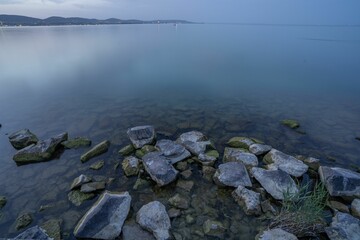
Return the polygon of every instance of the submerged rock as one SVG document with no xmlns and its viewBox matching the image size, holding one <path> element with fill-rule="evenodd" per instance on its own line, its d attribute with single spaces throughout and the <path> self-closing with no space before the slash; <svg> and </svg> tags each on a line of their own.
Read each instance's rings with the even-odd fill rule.
<svg viewBox="0 0 360 240">
<path fill-rule="evenodd" d="M 227 144 L 231 147 L 236 148 L 240 148 L 249 149 L 250 146 L 255 143 L 252 139 L 245 137 L 234 137 L 230 139 Z"/>
<path fill-rule="evenodd" d="M 102 168 L 105 164 L 104 160 L 99 160 L 101 161 L 96 162 L 90 166 L 90 169 L 94 170 L 98 170 Z"/>
<path fill-rule="evenodd" d="M 126 223 L 123 225 L 122 232 L 122 240 L 155 240 L 154 236 L 150 233 L 149 232 L 144 230 L 136 223 Z"/>
<path fill-rule="evenodd" d="M 209 219 L 205 221 L 203 225 L 203 230 L 206 235 L 216 237 L 222 238 L 225 231 L 225 228 L 221 222 Z"/>
<path fill-rule="evenodd" d="M 237 189 L 232 192 L 232 195 L 236 202 L 243 208 L 244 212 L 248 215 L 259 215 L 261 214 L 260 195 L 260 194 L 253 191 L 249 190 L 242 186 L 238 186 Z"/>
<path fill-rule="evenodd" d="M 202 169 L 203 178 L 204 178 L 209 181 L 212 181 L 212 179 L 216 171 L 216 169 L 212 167 L 208 166 L 203 166 Z"/>
<path fill-rule="evenodd" d="M 61 240 L 61 226 L 62 220 L 56 219 L 51 219 L 41 224 L 41 228 L 45 230 L 46 234 L 48 234 L 49 237 L 55 240 Z"/>
<path fill-rule="evenodd" d="M 145 168 L 145 170 L 150 176 L 159 186 L 163 186 L 168 184 L 172 182 L 176 179 L 179 172 L 175 169 L 169 161 L 159 152 L 152 152 L 145 155 L 142 160 Z"/>
<path fill-rule="evenodd" d="M 174 164 L 181 161 L 186 159 L 190 157 L 191 156 L 190 152 L 185 149 L 185 147 L 170 140 L 164 140 L 166 139 L 162 140 L 159 140 L 156 144 L 156 146 L 171 163 Z"/>
<path fill-rule="evenodd" d="M 270 150 L 271 152 L 272 147 L 270 145 L 258 144 L 257 143 L 255 144 L 250 145 L 249 150 L 252 153 L 258 156 L 261 155 L 268 153 Z"/>
<path fill-rule="evenodd" d="M 127 156 L 135 152 L 135 149 L 133 145 L 131 144 L 128 145 L 119 150 L 119 154 L 123 156 Z"/>
<path fill-rule="evenodd" d="M 133 176 L 138 174 L 139 173 L 140 165 L 140 161 L 138 158 L 130 156 L 131 157 L 126 157 L 122 162 L 122 168 L 126 176 Z"/>
<path fill-rule="evenodd" d="M 238 162 L 229 162 L 224 164 L 220 164 L 213 177 L 213 179 L 217 185 L 221 186 L 225 186 L 238 187 L 239 185 L 249 187 L 253 186 L 252 185 L 249 176 L 245 167 L 242 163 Z"/>
<path fill-rule="evenodd" d="M 179 180 L 177 183 L 176 187 L 177 185 L 177 187 L 182 189 L 188 192 L 190 192 L 192 189 L 194 185 L 194 182 L 193 181 L 189 181 Z"/>
<path fill-rule="evenodd" d="M 108 141 L 103 141 L 95 146 L 91 149 L 82 155 L 80 159 L 81 159 L 82 162 L 86 162 L 87 161 L 108 151 L 109 145 L 110 147 L 110 142 Z"/>
<path fill-rule="evenodd" d="M 79 190 L 73 190 L 68 194 L 68 198 L 75 206 L 79 206 L 85 201 L 91 199 L 95 197 L 95 194 L 91 193 L 84 193 Z"/>
<path fill-rule="evenodd" d="M 89 177 L 85 175 L 81 174 L 80 176 L 74 179 L 71 185 L 70 190 L 72 190 L 80 187 L 85 183 L 87 183 L 91 181 L 91 177 Z"/>
<path fill-rule="evenodd" d="M 0 196 L 0 209 L 1 209 L 6 205 L 7 201 L 6 197 L 4 196 Z"/>
<path fill-rule="evenodd" d="M 16 220 L 16 224 L 15 226 L 16 230 L 19 230 L 31 224 L 33 220 L 30 214 L 28 213 L 23 213 L 25 214 L 21 214 Z"/>
<path fill-rule="evenodd" d="M 88 193 L 97 191 L 105 189 L 105 184 L 106 186 L 105 182 L 89 182 L 91 183 L 86 183 L 82 185 L 80 191 L 84 193 Z"/>
<path fill-rule="evenodd" d="M 198 155 L 198 158 L 196 158 L 196 161 L 200 163 L 204 166 L 213 166 L 215 163 L 217 159 L 216 157 L 207 155 L 206 153 L 202 153 Z"/>
<path fill-rule="evenodd" d="M 139 149 L 143 147 L 144 145 L 151 144 L 154 142 L 155 138 L 155 130 L 153 126 L 148 126 L 139 126 L 128 129 L 127 134 L 131 141 L 133 145 L 136 149 Z"/>
<path fill-rule="evenodd" d="M 31 145 L 18 151 L 14 156 L 13 159 L 17 164 L 23 164 L 39 162 L 50 160 L 53 155 L 63 141 L 66 141 L 68 137 L 68 133 L 63 133 L 49 139 L 43 141 L 39 141 L 36 145 L 34 144 Z"/>
<path fill-rule="evenodd" d="M 114 239 L 118 237 L 121 233 L 124 222 L 126 219 L 130 209 L 131 197 L 128 192 L 122 193 L 116 193 L 106 192 L 101 195 L 99 199 L 87 212 L 82 218 L 77 225 L 74 231 L 75 237 L 80 238 L 103 239 Z"/>
<path fill-rule="evenodd" d="M 24 148 L 33 144 L 35 144 L 39 141 L 35 134 L 34 134 L 28 129 L 24 129 L 14 133 L 9 136 L 9 140 L 12 145 L 15 149 L 20 149 Z"/>
<path fill-rule="evenodd" d="M 68 149 L 77 149 L 81 147 L 87 147 L 91 145 L 91 140 L 87 138 L 83 137 L 80 137 L 72 139 L 62 142 L 61 145 Z"/>
<path fill-rule="evenodd" d="M 250 168 L 253 167 L 258 166 L 258 159 L 255 154 L 245 152 L 240 149 L 234 148 L 225 148 L 224 156 L 223 157 L 223 161 L 224 163 L 229 162 L 239 162 L 243 163 L 246 167 Z"/>
<path fill-rule="evenodd" d="M 295 129 L 300 127 L 300 124 L 298 123 L 299 122 L 293 119 L 284 119 L 286 120 L 282 120 L 281 123 L 283 125 L 288 127 L 292 129 Z"/>
<path fill-rule="evenodd" d="M 308 170 L 308 166 L 301 161 L 297 159 L 296 158 L 286 154 L 275 149 L 272 149 L 271 151 L 264 156 L 263 161 L 269 164 L 269 168 L 273 170 L 279 169 L 282 170 L 295 177 L 299 177 L 303 175 Z"/>
<path fill-rule="evenodd" d="M 31 239 L 42 240 L 49 240 L 53 239 L 51 238 L 46 234 L 45 230 L 39 227 L 40 226 L 35 226 L 33 227 L 28 229 L 14 238 L 15 239 L 22 239 L 27 240 Z"/>
<path fill-rule="evenodd" d="M 330 227 L 325 228 L 326 233 L 330 239 L 331 240 L 349 240 L 360 239 L 360 220 L 354 217 L 349 214 L 338 212 L 337 212 L 333 218 Z"/>
<path fill-rule="evenodd" d="M 360 218 L 360 199 L 354 199 L 351 204 L 351 212 L 353 216 Z"/>
<path fill-rule="evenodd" d="M 190 204 L 188 199 L 184 197 L 179 194 L 176 194 L 176 195 L 170 198 L 169 201 L 170 205 L 171 205 L 177 208 L 182 209 L 188 209 L 190 205 Z"/>
<path fill-rule="evenodd" d="M 285 172 L 281 170 L 267 170 L 260 168 L 256 167 L 252 168 L 251 172 L 254 177 L 271 196 L 277 200 L 283 200 L 284 198 L 284 193 L 288 192 L 291 193 L 297 193 L 298 189 L 293 179 Z"/>
<path fill-rule="evenodd" d="M 298 238 L 294 235 L 279 228 L 275 228 L 275 229 L 268 230 L 263 232 L 258 238 L 255 239 L 259 240 L 297 240 Z"/>
<path fill-rule="evenodd" d="M 137 223 L 143 228 L 153 233 L 156 239 L 161 240 L 165 240 L 170 238 L 169 230 L 171 226 L 170 219 L 167 213 L 164 205 L 157 201 L 153 201 L 141 207 L 141 209 L 137 212 L 136 219 Z"/>
</svg>

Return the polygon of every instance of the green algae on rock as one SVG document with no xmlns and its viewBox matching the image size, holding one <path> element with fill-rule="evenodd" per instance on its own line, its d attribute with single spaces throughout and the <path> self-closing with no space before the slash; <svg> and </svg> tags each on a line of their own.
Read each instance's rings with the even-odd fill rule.
<svg viewBox="0 0 360 240">
<path fill-rule="evenodd" d="M 292 129 L 296 129 L 300 127 L 300 125 L 298 121 L 293 119 L 285 119 L 281 121 L 281 124 L 288 127 Z"/>
<path fill-rule="evenodd" d="M 95 163 L 90 166 L 90 169 L 94 170 L 98 170 L 102 168 L 105 164 L 104 160 L 101 160 Z"/>
<path fill-rule="evenodd" d="M 68 197 L 69 201 L 71 201 L 75 206 L 79 206 L 85 201 L 91 199 L 95 197 L 95 194 L 91 193 L 84 193 L 79 190 L 74 190 L 70 192 L 69 191 Z"/>
<path fill-rule="evenodd" d="M 243 148 L 247 150 L 248 150 L 251 145 L 255 143 L 252 139 L 245 137 L 232 137 L 227 143 L 230 147 L 237 148 Z"/>
<path fill-rule="evenodd" d="M 15 225 L 16 230 L 19 230 L 26 227 L 26 226 L 30 225 L 33 220 L 30 214 L 29 213 L 25 213 L 21 215 L 16 219 L 16 227 Z"/>
<path fill-rule="evenodd" d="M 123 156 L 127 156 L 133 153 L 135 150 L 134 146 L 131 144 L 130 144 L 126 146 L 121 149 L 120 149 L 118 153 Z"/>
<path fill-rule="evenodd" d="M 23 129 L 14 133 L 9 136 L 9 140 L 13 147 L 18 150 L 26 147 L 30 145 L 35 144 L 39 141 L 35 134 L 34 134 L 28 129 Z"/>
<path fill-rule="evenodd" d="M 87 138 L 83 137 L 76 137 L 78 138 L 71 139 L 61 143 L 61 145 L 68 149 L 76 149 L 82 147 L 87 147 L 91 145 L 91 140 Z"/>
<path fill-rule="evenodd" d="M 98 144 L 88 151 L 81 156 L 81 158 L 80 158 L 83 163 L 87 161 L 108 151 L 109 145 L 110 147 L 110 142 L 106 140 Z"/>
<path fill-rule="evenodd" d="M 7 201 L 6 197 L 4 196 L 0 196 L 0 209 L 1 209 L 6 205 Z"/>
<path fill-rule="evenodd" d="M 55 240 L 61 240 L 61 228 L 62 220 L 60 219 L 51 219 L 41 224 L 41 226 L 40 227 L 45 230 L 47 235 L 51 238 Z"/>
</svg>

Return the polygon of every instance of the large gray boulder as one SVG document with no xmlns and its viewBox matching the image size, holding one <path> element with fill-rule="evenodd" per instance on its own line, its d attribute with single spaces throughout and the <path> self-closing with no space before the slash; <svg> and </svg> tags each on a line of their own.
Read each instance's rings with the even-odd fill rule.
<svg viewBox="0 0 360 240">
<path fill-rule="evenodd" d="M 293 179 L 285 172 L 281 170 L 267 170 L 260 168 L 254 167 L 251 171 L 252 176 L 253 176 L 272 197 L 278 200 L 283 200 L 284 198 L 284 193 L 288 192 L 289 193 L 294 194 L 298 192 L 298 189 Z"/>
<path fill-rule="evenodd" d="M 244 212 L 248 215 L 260 215 L 261 213 L 260 194 L 253 191 L 249 190 L 242 186 L 238 186 L 236 190 L 233 191 L 232 195 L 236 202 L 243 208 Z"/>
<path fill-rule="evenodd" d="M 292 176 L 297 177 L 299 177 L 306 173 L 308 169 L 308 166 L 301 161 L 293 157 L 275 149 L 272 149 L 271 151 L 264 156 L 263 161 L 269 164 L 269 168 L 273 170 L 279 169 L 286 172 Z"/>
<path fill-rule="evenodd" d="M 56 136 L 43 141 L 39 141 L 37 144 L 33 144 L 24 148 L 20 150 L 14 155 L 13 160 L 18 164 L 23 164 L 40 162 L 50 160 L 57 149 L 59 148 L 60 144 L 68 139 L 68 135 L 66 132 Z"/>
<path fill-rule="evenodd" d="M 22 239 L 27 240 L 31 239 L 42 240 L 49 240 L 53 239 L 49 237 L 46 233 L 44 229 L 43 229 L 38 226 L 35 226 L 28 229 L 14 238 L 15 239 Z"/>
<path fill-rule="evenodd" d="M 80 159 L 83 163 L 86 162 L 92 158 L 93 158 L 102 154 L 108 151 L 109 145 L 110 147 L 110 142 L 106 140 L 102 142 L 101 142 L 92 148 L 81 156 Z"/>
<path fill-rule="evenodd" d="M 163 186 L 175 181 L 179 172 L 175 169 L 169 161 L 163 156 L 161 152 L 151 152 L 147 154 L 142 158 L 142 159 L 145 170 L 150 176 L 159 186 Z"/>
<path fill-rule="evenodd" d="M 161 240 L 165 240 L 170 238 L 169 230 L 171 226 L 170 219 L 167 213 L 164 205 L 157 201 L 153 201 L 141 207 L 136 216 L 136 222 L 143 228 L 153 233 L 156 239 Z"/>
<path fill-rule="evenodd" d="M 220 164 L 213 177 L 214 182 L 218 185 L 221 186 L 225 186 L 238 187 L 239 185 L 249 187 L 253 186 L 252 185 L 252 184 L 247 171 L 245 167 L 242 163 L 238 162 L 227 162 L 229 163 Z"/>
<path fill-rule="evenodd" d="M 279 228 L 275 228 L 275 229 L 268 230 L 263 232 L 257 239 L 258 240 L 297 240 L 298 238 L 294 235 Z"/>
<path fill-rule="evenodd" d="M 258 159 L 255 155 L 251 153 L 245 152 L 243 150 L 236 148 L 230 148 L 226 147 L 224 152 L 223 161 L 224 163 L 229 162 L 240 162 L 244 164 L 247 168 L 255 167 L 258 166 Z"/>
<path fill-rule="evenodd" d="M 38 139 L 35 134 L 34 134 L 28 129 L 24 129 L 14 133 L 9 136 L 9 140 L 12 145 L 15 149 L 21 149 L 33 144 L 36 144 L 38 141 Z"/>
<path fill-rule="evenodd" d="M 196 131 L 192 131 L 181 134 L 177 140 L 177 144 L 178 143 L 182 145 L 195 156 L 199 156 L 200 154 L 204 154 L 206 151 L 215 149 L 212 143 L 207 138 L 203 133 Z"/>
<path fill-rule="evenodd" d="M 323 182 L 331 196 L 350 197 L 360 197 L 360 173 L 354 172 L 350 170 L 342 168 L 321 166 L 318 171 L 322 182 Z"/>
<path fill-rule="evenodd" d="M 152 144 L 154 142 L 155 138 L 155 130 L 153 126 L 148 125 L 146 126 L 139 126 L 131 128 L 127 130 L 127 134 L 133 145 L 136 149 L 139 149 L 146 145 Z"/>
<path fill-rule="evenodd" d="M 160 140 L 156 143 L 156 147 L 162 152 L 163 156 L 167 158 L 171 163 L 172 164 L 174 164 L 178 162 L 186 159 L 190 157 L 191 156 L 190 152 L 185 149 L 186 148 L 179 144 L 178 144 L 173 141 L 164 139 L 165 140 Z"/>
<path fill-rule="evenodd" d="M 126 219 L 130 209 L 131 197 L 128 192 L 120 193 L 112 193 L 107 191 L 101 195 L 99 199 L 87 212 L 82 218 L 77 225 L 74 231 L 75 237 L 79 238 L 102 239 L 114 239 L 118 237 L 121 233 L 123 224 Z"/>
<path fill-rule="evenodd" d="M 325 230 L 330 240 L 351 240 L 360 239 L 360 220 L 354 217 L 349 214 L 340 212 L 337 212 L 333 218 L 330 227 L 325 228 Z"/>
</svg>

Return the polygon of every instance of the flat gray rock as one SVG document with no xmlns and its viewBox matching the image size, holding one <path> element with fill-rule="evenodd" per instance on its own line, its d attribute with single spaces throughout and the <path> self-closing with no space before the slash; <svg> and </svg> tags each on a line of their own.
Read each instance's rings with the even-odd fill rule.
<svg viewBox="0 0 360 240">
<path fill-rule="evenodd" d="M 227 162 L 229 163 L 220 164 L 213 177 L 213 179 L 217 185 L 222 186 L 226 186 L 237 187 L 241 185 L 242 186 L 250 187 L 253 185 L 252 184 L 247 171 L 243 163 L 237 162 Z"/>
<path fill-rule="evenodd" d="M 351 204 L 351 212 L 353 216 L 360 218 L 360 199 L 354 199 Z"/>
<path fill-rule="evenodd" d="M 68 133 L 63 133 L 56 136 L 43 141 L 39 141 L 36 145 L 34 144 L 31 145 L 18 151 L 14 156 L 13 159 L 17 164 L 23 164 L 40 162 L 50 160 L 53 155 L 63 141 L 66 141 L 68 137 Z"/>
<path fill-rule="evenodd" d="M 273 170 L 279 169 L 286 172 L 292 176 L 297 177 L 299 177 L 303 175 L 308 170 L 308 166 L 301 161 L 297 159 L 296 158 L 286 154 L 275 149 L 272 149 L 271 151 L 264 156 L 263 161 L 269 164 L 269 168 Z"/>
<path fill-rule="evenodd" d="M 255 155 L 251 153 L 245 152 L 243 150 L 236 148 L 227 148 L 229 147 L 225 148 L 223 159 L 223 162 L 240 162 L 244 164 L 245 166 L 249 168 L 258 166 L 258 159 Z"/>
<path fill-rule="evenodd" d="M 206 153 L 202 153 L 198 155 L 197 161 L 200 163 L 204 166 L 213 166 L 215 163 L 217 159 L 216 157 L 207 155 Z"/>
<path fill-rule="evenodd" d="M 110 147 L 110 142 L 106 140 L 98 144 L 85 153 L 80 157 L 80 159 L 82 162 L 86 162 L 92 158 L 93 158 L 102 154 L 108 151 L 109 145 Z"/>
<path fill-rule="evenodd" d="M 155 130 L 153 126 L 148 125 L 146 126 L 139 126 L 128 129 L 127 134 L 134 147 L 137 149 L 139 149 L 146 145 L 152 144 L 154 142 L 155 138 Z"/>
<path fill-rule="evenodd" d="M 178 173 L 179 173 L 165 157 L 159 152 L 151 152 L 147 154 L 142 158 L 145 169 L 145 170 L 150 176 L 159 186 L 163 186 L 168 184 L 176 180 Z"/>
<path fill-rule="evenodd" d="M 277 229 L 273 229 L 265 231 L 259 236 L 258 240 L 297 240 L 298 238 L 294 235 L 279 228 L 275 228 Z"/>
<path fill-rule="evenodd" d="M 67 149 L 75 149 L 83 147 L 87 147 L 91 145 L 91 140 L 87 138 L 83 137 L 78 137 L 76 138 L 67 140 L 67 141 L 62 142 L 62 146 L 63 146 Z"/>
<path fill-rule="evenodd" d="M 283 200 L 284 198 L 284 193 L 288 191 L 290 193 L 297 193 L 298 189 L 293 179 L 285 172 L 281 170 L 267 170 L 260 168 L 255 167 L 251 169 L 251 173 L 254 177 L 271 196 L 277 200 Z"/>
<path fill-rule="evenodd" d="M 156 143 L 156 147 L 162 152 L 164 157 L 165 157 L 173 164 L 186 159 L 190 157 L 191 156 L 190 152 L 185 149 L 186 148 L 179 144 L 176 143 L 176 142 L 169 140 L 167 140 L 163 139 L 165 140 L 160 140 Z"/>
<path fill-rule="evenodd" d="M 354 217 L 349 214 L 340 212 L 337 212 L 333 218 L 330 227 L 325 228 L 325 232 L 326 232 L 330 240 L 351 240 L 360 239 L 360 220 Z"/>
<path fill-rule="evenodd" d="M 80 176 L 74 179 L 72 184 L 71 185 L 70 190 L 71 190 L 81 187 L 81 185 L 82 185 L 91 181 L 92 180 L 91 177 L 89 177 L 85 175 L 81 174 Z"/>
<path fill-rule="evenodd" d="M 24 129 L 14 133 L 9 136 L 9 140 L 12 145 L 15 149 L 21 149 L 33 144 L 36 144 L 38 141 L 38 139 L 35 134 L 34 134 L 28 129 Z"/>
<path fill-rule="evenodd" d="M 227 144 L 231 147 L 236 148 L 250 149 L 249 148 L 250 146 L 255 143 L 252 139 L 245 137 L 234 137 L 230 139 Z"/>
<path fill-rule="evenodd" d="M 199 154 L 202 154 L 209 150 L 215 149 L 212 143 L 207 138 L 203 133 L 196 131 L 190 131 L 192 132 L 188 132 L 181 134 L 177 140 L 177 144 L 178 143 L 182 145 L 195 156 L 199 156 Z"/>
<path fill-rule="evenodd" d="M 232 195 L 236 202 L 243 208 L 244 212 L 248 215 L 260 215 L 261 213 L 260 194 L 253 191 L 249 190 L 242 186 L 238 186 L 236 190 L 233 191 Z"/>
<path fill-rule="evenodd" d="M 250 144 L 249 151 L 252 153 L 258 156 L 261 155 L 268 153 L 270 150 L 271 152 L 272 147 L 270 145 L 258 144 L 252 144 L 251 146 Z"/>
<path fill-rule="evenodd" d="M 89 182 L 91 183 L 86 183 L 82 185 L 80 191 L 84 193 L 88 193 L 97 191 L 105 189 L 105 182 Z"/>
<path fill-rule="evenodd" d="M 335 167 L 331 167 L 321 166 L 318 171 L 322 182 L 323 182 L 331 196 L 350 197 L 360 197 L 360 173 L 355 172 L 347 169 Z"/>
<path fill-rule="evenodd" d="M 101 195 L 99 199 L 87 212 L 82 218 L 77 225 L 74 231 L 75 237 L 79 238 L 102 239 L 114 239 L 118 237 L 121 233 L 123 224 L 126 219 L 130 209 L 131 197 L 128 192 L 120 193 L 112 193 L 107 191 Z"/>
<path fill-rule="evenodd" d="M 170 219 L 167 213 L 164 205 L 157 201 L 153 201 L 141 207 L 136 216 L 136 222 L 144 229 L 153 233 L 156 239 L 161 240 L 171 239 L 170 238 L 169 230 L 171 226 Z"/>
<path fill-rule="evenodd" d="M 51 239 L 46 233 L 43 229 L 38 226 L 35 226 L 28 229 L 14 238 L 15 239 L 23 239 L 30 240 L 28 239 L 45 240 L 51 240 Z"/>
<path fill-rule="evenodd" d="M 149 232 L 145 230 L 144 230 L 136 223 L 125 223 L 122 229 L 122 240 L 155 240 L 154 236 Z"/>
</svg>

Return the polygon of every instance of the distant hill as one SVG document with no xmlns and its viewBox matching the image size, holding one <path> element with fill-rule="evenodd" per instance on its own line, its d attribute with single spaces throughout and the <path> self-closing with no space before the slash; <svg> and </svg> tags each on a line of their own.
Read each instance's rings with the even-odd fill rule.
<svg viewBox="0 0 360 240">
<path fill-rule="evenodd" d="M 163 24 L 167 23 L 171 23 L 176 24 L 174 23 L 188 24 L 193 22 L 181 20 L 158 20 L 146 21 L 131 19 L 133 20 L 124 20 L 113 18 L 103 20 L 82 18 L 75 17 L 67 18 L 55 16 L 44 19 L 41 19 L 24 16 L 16 15 L 0 15 L 0 26 L 45 26 L 68 25 L 91 25 L 114 24 L 152 24 L 159 23 Z"/>
</svg>

